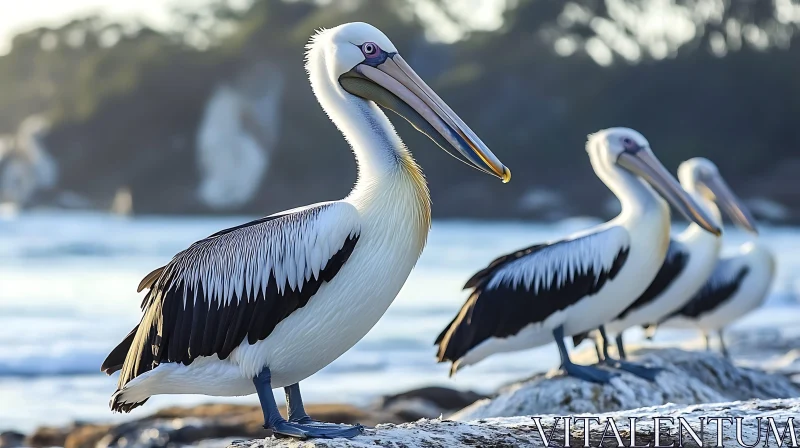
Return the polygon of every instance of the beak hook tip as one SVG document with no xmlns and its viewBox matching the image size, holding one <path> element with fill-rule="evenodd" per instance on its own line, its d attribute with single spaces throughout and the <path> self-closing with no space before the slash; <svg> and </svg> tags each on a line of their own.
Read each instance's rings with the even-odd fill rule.
<svg viewBox="0 0 800 448">
<path fill-rule="evenodd" d="M 501 177 L 503 183 L 508 183 L 511 179 L 511 173 L 509 169 L 507 167 L 503 166 L 503 173 Z"/>
</svg>

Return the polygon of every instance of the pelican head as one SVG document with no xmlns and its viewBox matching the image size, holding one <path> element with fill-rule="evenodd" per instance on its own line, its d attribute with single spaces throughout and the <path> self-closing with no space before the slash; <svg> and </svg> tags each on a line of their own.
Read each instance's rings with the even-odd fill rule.
<svg viewBox="0 0 800 448">
<path fill-rule="evenodd" d="M 421 79 L 399 54 L 395 46 L 380 30 L 366 23 L 349 23 L 318 33 L 309 45 L 309 51 L 321 51 L 328 80 L 341 87 L 339 94 L 356 96 L 373 102 L 400 115 L 425 134 L 444 150 L 460 160 L 484 172 L 500 178 L 507 183 L 510 179 L 511 173 L 476 135 L 428 85 Z M 309 55 L 309 71 L 320 68 L 312 67 L 312 61 Z"/>
<path fill-rule="evenodd" d="M 749 211 L 727 185 L 715 164 L 706 158 L 696 157 L 685 161 L 679 166 L 678 176 L 682 184 L 695 191 L 706 199 L 718 204 L 735 224 L 753 233 L 757 233 L 755 221 Z"/>
<path fill-rule="evenodd" d="M 656 190 L 682 214 L 688 219 L 693 221 L 706 230 L 716 235 L 721 235 L 721 230 L 716 219 L 709 214 L 692 196 L 683 189 L 677 180 L 661 163 L 654 154 L 647 139 L 640 133 L 632 129 L 619 127 L 603 130 L 589 136 L 587 144 L 587 150 L 594 166 L 609 167 L 617 166 L 632 173 L 645 181 Z"/>
</svg>

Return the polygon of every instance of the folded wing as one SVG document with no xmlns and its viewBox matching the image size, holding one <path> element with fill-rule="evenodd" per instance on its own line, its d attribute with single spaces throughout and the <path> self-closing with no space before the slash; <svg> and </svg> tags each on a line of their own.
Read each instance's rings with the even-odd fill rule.
<svg viewBox="0 0 800 448">
<path fill-rule="evenodd" d="M 144 315 L 140 323 L 110 355 L 101 368 L 108 373 L 120 370 L 119 389 L 134 378 L 164 363 L 191 364 L 197 357 L 214 356 L 224 359 L 245 340 L 250 344 L 267 338 L 278 324 L 296 310 L 305 306 L 325 282 L 331 281 L 347 261 L 356 246 L 360 233 L 360 217 L 352 205 L 339 202 L 319 204 L 274 215 L 216 233 L 195 243 L 175 256 L 168 264 L 147 275 L 140 285 L 140 290 L 149 288 L 142 305 Z"/>
</svg>

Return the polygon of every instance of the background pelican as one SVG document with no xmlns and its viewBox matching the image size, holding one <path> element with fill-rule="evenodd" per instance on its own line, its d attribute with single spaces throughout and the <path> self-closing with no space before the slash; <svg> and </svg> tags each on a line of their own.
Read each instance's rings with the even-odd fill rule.
<svg viewBox="0 0 800 448">
<path fill-rule="evenodd" d="M 267 426 L 280 435 L 298 437 L 350 437 L 360 433 L 360 426 L 331 425 L 313 421 L 304 411 L 298 383 L 339 357 L 365 335 L 382 316 L 399 291 L 424 248 L 430 225 L 430 199 L 423 175 L 378 105 L 399 113 L 444 148 L 453 148 L 472 166 L 508 181 L 511 173 L 440 98 L 409 67 L 386 36 L 366 23 L 350 23 L 316 34 L 308 46 L 307 67 L 312 88 L 321 105 L 352 146 L 360 169 L 357 183 L 346 199 L 289 210 L 216 233 L 177 254 L 167 265 L 150 273 L 138 287 L 149 290 L 143 302 L 144 315 L 139 325 L 114 349 L 101 367 L 108 373 L 121 370 L 118 388 L 111 401 L 112 410 L 127 412 L 145 402 L 151 395 L 185 393 L 228 396 L 258 393 Z M 272 392 L 273 387 L 285 387 L 289 419 L 285 421 L 278 412 Z"/>
<path fill-rule="evenodd" d="M 439 362 L 452 361 L 451 375 L 460 368 L 477 362 L 494 353 L 526 349 L 545 344 L 554 337 L 559 348 L 563 367 L 567 373 L 593 382 L 607 382 L 611 376 L 609 372 L 592 367 L 575 365 L 570 360 L 562 338 L 595 328 L 613 318 L 645 290 L 661 267 L 669 242 L 669 209 L 648 184 L 654 187 L 683 213 L 709 231 L 719 234 L 713 218 L 702 209 L 659 162 L 651 150 L 648 141 L 636 131 L 626 128 L 611 128 L 589 136 L 586 148 L 596 174 L 622 202 L 621 214 L 607 223 L 554 242 L 535 245 L 498 258 L 473 276 L 464 286 L 473 290 L 458 314 L 437 339 Z"/>
<path fill-rule="evenodd" d="M 725 356 L 730 357 L 723 339 L 723 328 L 761 306 L 769 291 L 775 274 L 775 260 L 771 250 L 756 238 L 741 245 L 733 254 L 722 256 L 716 264 L 712 274 L 695 296 L 679 310 L 666 318 L 659 326 L 678 328 L 694 328 L 702 331 L 706 341 L 706 348 L 710 350 L 710 334 L 716 332 L 719 338 L 721 350 Z"/>
<path fill-rule="evenodd" d="M 686 229 L 671 240 L 665 259 L 657 275 L 645 292 L 613 320 L 603 326 L 612 334 L 616 333 L 616 341 L 620 357 L 625 358 L 622 335 L 624 330 L 631 327 L 656 322 L 685 305 L 699 290 L 710 276 L 718 260 L 721 243 L 719 236 L 706 231 L 694 223 L 690 223 Z M 734 223 L 751 232 L 756 232 L 754 220 L 747 209 L 730 189 L 713 163 L 707 159 L 698 157 L 683 162 L 678 168 L 678 177 L 683 188 L 722 223 L 717 203 Z M 601 336 L 604 350 L 602 356 L 607 357 L 607 343 L 605 335 Z M 574 339 L 576 344 L 586 335 L 578 335 Z M 641 370 L 646 377 L 647 371 Z M 605 333 L 601 326 L 601 334 Z"/>
</svg>

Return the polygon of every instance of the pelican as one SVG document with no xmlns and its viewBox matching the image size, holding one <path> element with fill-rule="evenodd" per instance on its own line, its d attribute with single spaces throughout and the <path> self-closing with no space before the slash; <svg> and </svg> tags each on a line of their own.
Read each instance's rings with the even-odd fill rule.
<svg viewBox="0 0 800 448">
<path fill-rule="evenodd" d="M 258 394 L 267 427 L 278 436 L 301 438 L 355 437 L 363 427 L 316 422 L 305 413 L 298 383 L 328 365 L 359 341 L 378 321 L 395 298 L 423 250 L 430 227 L 431 213 L 428 189 L 422 173 L 379 105 L 400 114 L 443 148 L 452 150 L 474 167 L 508 182 L 511 173 L 461 119 L 415 74 L 383 32 L 366 23 L 350 23 L 316 33 L 308 45 L 306 65 L 313 91 L 322 107 L 353 148 L 358 166 L 358 179 L 351 193 L 343 200 L 315 204 L 281 212 L 216 233 L 193 244 L 144 278 L 138 290 L 149 289 L 142 304 L 143 316 L 138 326 L 112 351 L 101 367 L 106 373 L 120 371 L 118 386 L 109 403 L 113 411 L 128 412 L 156 394 L 199 394 L 223 396 Z M 285 388 L 289 420 L 280 415 L 271 389 Z"/>
<path fill-rule="evenodd" d="M 706 349 L 710 349 L 710 333 L 716 333 L 719 339 L 721 351 L 725 357 L 730 357 L 724 342 L 723 331 L 725 327 L 762 305 L 770 289 L 775 273 L 775 260 L 771 251 L 757 238 L 742 244 L 733 254 L 720 257 L 710 277 L 692 299 L 676 312 L 666 318 L 658 327 L 689 328 L 702 330 L 706 343 Z"/>
<path fill-rule="evenodd" d="M 620 358 L 626 358 L 622 336 L 625 329 L 658 321 L 681 308 L 696 294 L 711 275 L 717 262 L 722 238 L 706 231 L 693 222 L 685 230 L 671 239 L 665 259 L 655 278 L 643 294 L 614 319 L 600 328 L 603 351 L 601 357 L 610 360 L 608 356 L 606 331 L 616 335 L 616 342 Z M 756 233 L 755 221 L 747 209 L 727 185 L 715 164 L 706 158 L 697 157 L 683 162 L 678 168 L 678 177 L 683 188 L 722 223 L 717 203 L 734 223 L 750 232 Z M 634 368 L 631 372 L 653 380 L 657 370 L 638 369 Z M 572 338 L 576 344 L 583 338 L 584 334 Z"/>
<path fill-rule="evenodd" d="M 459 313 L 437 339 L 439 362 L 452 361 L 450 375 L 465 366 L 476 363 L 494 353 L 521 350 L 546 344 L 554 338 L 558 346 L 563 367 L 567 374 L 589 381 L 607 383 L 614 374 L 591 366 L 580 366 L 571 362 L 562 338 L 594 329 L 615 317 L 646 289 L 661 267 L 669 244 L 670 218 L 668 206 L 651 187 L 656 189 L 686 216 L 708 231 L 720 234 L 716 221 L 687 193 L 661 164 L 653 153 L 648 142 L 640 133 L 628 128 L 611 128 L 590 135 L 586 147 L 594 171 L 622 203 L 622 212 L 609 222 L 558 241 L 535 245 L 500 257 L 469 279 L 464 288 L 473 290 Z"/>
</svg>

